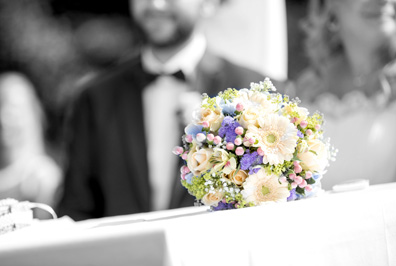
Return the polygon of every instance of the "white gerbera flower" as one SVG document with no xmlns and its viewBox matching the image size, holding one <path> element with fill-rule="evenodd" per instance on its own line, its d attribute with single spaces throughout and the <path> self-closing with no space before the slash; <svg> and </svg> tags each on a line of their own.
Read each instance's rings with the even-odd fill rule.
<svg viewBox="0 0 396 266">
<path fill-rule="evenodd" d="M 287 182 L 281 184 L 278 176 L 274 174 L 268 175 L 264 169 L 262 169 L 255 174 L 249 176 L 246 180 L 243 185 L 243 189 L 241 193 L 246 201 L 252 203 L 257 206 L 267 202 L 279 202 L 286 201 L 290 194 Z"/>
<path fill-rule="evenodd" d="M 273 114 L 267 116 L 258 118 L 259 128 L 253 125 L 249 125 L 246 135 L 248 139 L 253 138 L 256 142 L 252 145 L 260 148 L 264 151 L 263 164 L 269 163 L 271 165 L 277 165 L 292 159 L 297 143 L 298 138 L 297 133 L 297 128 L 285 117 Z"/>
</svg>

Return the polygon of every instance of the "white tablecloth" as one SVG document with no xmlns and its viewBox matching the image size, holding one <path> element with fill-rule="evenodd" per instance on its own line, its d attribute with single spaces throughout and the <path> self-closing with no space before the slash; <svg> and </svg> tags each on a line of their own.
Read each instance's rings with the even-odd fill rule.
<svg viewBox="0 0 396 266">
<path fill-rule="evenodd" d="M 30 227 L 0 236 L 0 265 L 177 265 L 315 265 L 382 266 L 396 265 L 396 183 L 374 186 L 368 189 L 350 192 L 328 194 L 315 198 L 293 202 L 274 204 L 237 210 L 214 212 L 208 212 L 206 207 L 194 207 L 175 210 L 89 220 L 75 223 L 66 217 L 57 220 L 38 223 Z"/>
</svg>

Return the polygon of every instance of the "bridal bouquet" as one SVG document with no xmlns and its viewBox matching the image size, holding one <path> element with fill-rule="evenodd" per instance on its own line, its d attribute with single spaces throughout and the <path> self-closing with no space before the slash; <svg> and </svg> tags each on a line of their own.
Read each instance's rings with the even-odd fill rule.
<svg viewBox="0 0 396 266">
<path fill-rule="evenodd" d="M 228 89 L 212 98 L 204 94 L 200 108 L 193 112 L 193 122 L 187 126 L 183 138 L 183 147 L 175 147 L 173 152 L 184 160 L 184 164 L 181 168 L 181 183 L 197 200 L 215 210 L 230 209 L 261 205 L 268 202 L 289 201 L 311 196 L 320 191 L 320 180 L 333 154 L 329 142 L 324 140 L 322 131 L 323 117 L 318 112 L 310 116 L 307 109 L 300 107 L 298 99 L 291 100 L 286 96 L 277 92 L 270 80 L 266 79 L 258 84 L 253 82 L 248 89 Z"/>
</svg>

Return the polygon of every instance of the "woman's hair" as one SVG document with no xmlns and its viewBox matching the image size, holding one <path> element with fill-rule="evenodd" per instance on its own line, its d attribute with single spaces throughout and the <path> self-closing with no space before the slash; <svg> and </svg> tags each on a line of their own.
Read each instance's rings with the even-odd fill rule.
<svg viewBox="0 0 396 266">
<path fill-rule="evenodd" d="M 343 48 L 338 31 L 338 23 L 329 5 L 327 0 L 309 0 L 307 16 L 302 22 L 301 26 L 306 35 L 305 42 L 306 55 L 307 55 L 313 68 L 321 73 L 323 67 L 325 67 L 330 58 L 333 58 L 343 53 Z"/>
<path fill-rule="evenodd" d="M 344 47 L 339 32 L 340 26 L 334 12 L 334 4 L 339 0 L 309 0 L 307 15 L 307 17 L 302 21 L 301 26 L 306 35 L 305 42 L 306 55 L 307 55 L 312 68 L 319 74 L 323 73 L 331 60 L 338 58 L 344 54 Z M 395 58 L 396 52 L 396 36 L 392 36 L 389 42 L 383 44 L 379 49 L 379 55 L 383 60 L 386 63 Z"/>
</svg>

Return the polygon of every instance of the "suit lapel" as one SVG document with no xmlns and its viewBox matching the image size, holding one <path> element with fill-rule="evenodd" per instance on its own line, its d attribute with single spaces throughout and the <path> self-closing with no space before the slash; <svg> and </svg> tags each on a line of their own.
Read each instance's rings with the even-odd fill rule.
<svg viewBox="0 0 396 266">
<path fill-rule="evenodd" d="M 117 108 L 119 113 L 120 120 L 118 125 L 120 129 L 120 138 L 125 140 L 126 145 L 120 148 L 124 149 L 127 171 L 127 175 L 131 183 L 131 188 L 139 205 L 142 212 L 150 211 L 151 195 L 149 180 L 149 172 L 147 158 L 147 152 L 143 112 L 142 95 L 143 90 L 154 78 L 154 76 L 144 73 L 140 62 L 135 66 L 130 66 L 132 67 L 125 78 L 126 82 L 122 85 L 123 87 L 118 100 L 119 103 Z"/>
<path fill-rule="evenodd" d="M 192 89 L 201 93 L 208 93 L 208 95 L 212 97 L 216 95 L 222 88 L 223 84 L 225 84 L 226 76 L 222 73 L 223 63 L 222 59 L 208 52 L 206 52 L 202 59 L 199 63 L 196 69 L 195 78 L 191 82 Z M 194 199 L 192 195 L 188 195 L 188 190 L 181 185 L 180 177 L 180 173 L 179 169 L 183 164 L 180 158 L 179 167 L 175 171 L 175 177 L 170 205 L 170 208 L 175 208 L 179 207 L 184 206 L 191 203 L 191 206 L 193 206 Z M 184 133 L 184 129 L 185 125 L 180 121 L 180 136 Z"/>
</svg>

